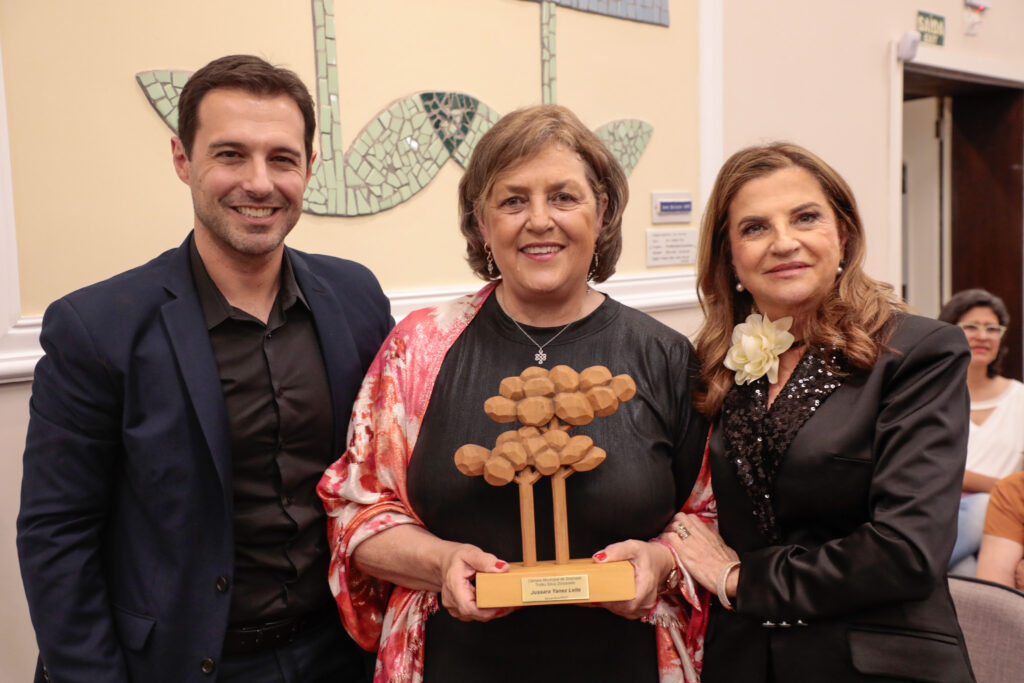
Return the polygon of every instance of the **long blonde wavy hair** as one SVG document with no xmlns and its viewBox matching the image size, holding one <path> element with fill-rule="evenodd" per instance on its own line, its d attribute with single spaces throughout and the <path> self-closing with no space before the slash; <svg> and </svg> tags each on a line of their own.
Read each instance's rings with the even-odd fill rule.
<svg viewBox="0 0 1024 683">
<path fill-rule="evenodd" d="M 696 337 L 697 354 L 701 364 L 703 387 L 696 397 L 697 408 L 706 415 L 715 416 L 734 381 L 734 374 L 722 364 L 730 347 L 733 327 L 757 309 L 749 292 L 737 292 L 729 236 L 729 207 L 734 197 L 746 183 L 786 168 L 799 167 L 810 173 L 819 183 L 837 219 L 840 236 L 845 242 L 842 260 L 843 270 L 804 333 L 804 342 L 832 346 L 842 351 L 853 367 L 870 368 L 875 364 L 890 335 L 889 323 L 896 311 L 907 310 L 891 286 L 868 277 L 864 272 L 865 245 L 863 227 L 852 191 L 839 174 L 813 153 L 793 143 L 776 142 L 742 149 L 732 155 L 721 168 L 704 212 L 699 240 L 698 295 L 706 321 Z"/>
</svg>

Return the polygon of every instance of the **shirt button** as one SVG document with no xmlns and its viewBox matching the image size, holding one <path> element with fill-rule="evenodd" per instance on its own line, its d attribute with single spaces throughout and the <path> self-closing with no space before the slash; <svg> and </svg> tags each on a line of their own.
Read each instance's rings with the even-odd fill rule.
<svg viewBox="0 0 1024 683">
<path fill-rule="evenodd" d="M 219 576 L 216 580 L 216 587 L 217 591 L 223 593 L 227 592 L 229 585 L 229 581 L 227 577 L 223 576 Z"/>
<path fill-rule="evenodd" d="M 273 332 L 267 332 L 266 337 L 267 339 L 271 339 L 273 335 Z"/>
<path fill-rule="evenodd" d="M 213 673 L 215 669 L 215 661 L 211 658 L 207 657 L 202 659 L 200 663 L 200 668 L 203 673 L 208 675 Z"/>
</svg>

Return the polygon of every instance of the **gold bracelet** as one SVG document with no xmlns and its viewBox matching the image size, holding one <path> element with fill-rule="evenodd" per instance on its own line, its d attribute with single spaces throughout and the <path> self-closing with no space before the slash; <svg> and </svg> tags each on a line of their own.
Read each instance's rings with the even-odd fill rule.
<svg viewBox="0 0 1024 683">
<path fill-rule="evenodd" d="M 734 609 L 726 593 L 726 584 L 728 577 L 732 570 L 740 566 L 740 561 L 735 561 L 728 564 L 723 570 L 717 580 L 717 595 L 720 602 L 724 608 L 731 611 Z"/>
</svg>

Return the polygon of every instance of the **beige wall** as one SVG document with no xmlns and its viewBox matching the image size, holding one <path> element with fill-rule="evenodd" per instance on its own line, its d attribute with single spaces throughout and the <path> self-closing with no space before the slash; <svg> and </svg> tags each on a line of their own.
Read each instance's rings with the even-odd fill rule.
<svg viewBox="0 0 1024 683">
<path fill-rule="evenodd" d="M 133 80 L 136 72 L 158 68 L 195 69 L 217 55 L 248 51 L 294 68 L 308 84 L 315 80 L 310 4 L 294 0 L 180 0 L 174 3 L 140 3 L 129 0 L 70 1 L 7 0 L 0 4 L 0 41 L 3 45 L 23 315 L 36 315 L 61 294 L 133 266 L 178 243 L 192 224 L 188 192 L 172 173 L 168 131 Z M 520 0 L 386 0 L 335 0 L 342 129 L 346 149 L 362 128 L 393 100 L 427 88 L 464 91 L 501 113 L 541 100 L 539 4 Z M 618 118 L 642 118 L 655 126 L 652 140 L 630 179 L 633 198 L 625 216 L 626 235 L 620 273 L 645 272 L 644 230 L 650 227 L 649 195 L 652 189 L 697 190 L 696 13 L 694 2 L 673 1 L 670 29 L 559 8 L 557 12 L 558 102 L 572 108 L 593 128 Z M 388 290 L 473 284 L 456 224 L 455 195 L 461 169 L 451 160 L 424 190 L 389 212 L 358 218 L 304 216 L 289 243 L 299 248 L 345 256 L 367 264 Z"/>
<path fill-rule="evenodd" d="M 874 276 L 898 284 L 900 277 L 899 173 L 900 119 L 892 119 L 892 108 L 900 106 L 901 80 L 896 84 L 895 101 L 892 92 L 894 64 L 889 45 L 906 31 L 914 29 L 917 10 L 943 15 L 947 21 L 945 47 L 920 47 L 917 60 L 943 60 L 963 70 L 1018 71 L 1024 81 L 1024 42 L 1020 38 L 1024 20 L 1024 3 L 1013 0 L 997 0 L 985 14 L 976 36 L 963 35 L 963 0 L 887 0 L 883 2 L 807 2 L 803 0 L 775 0 L 768 2 L 729 0 L 723 3 L 723 105 L 724 151 L 726 155 L 744 146 L 775 139 L 787 139 L 807 146 L 836 168 L 853 187 L 868 234 L 868 269 Z"/>
</svg>

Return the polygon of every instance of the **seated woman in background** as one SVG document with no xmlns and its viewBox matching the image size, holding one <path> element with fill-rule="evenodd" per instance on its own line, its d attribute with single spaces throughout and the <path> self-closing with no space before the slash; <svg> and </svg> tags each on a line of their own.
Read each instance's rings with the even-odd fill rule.
<svg viewBox="0 0 1024 683">
<path fill-rule="evenodd" d="M 984 532 L 978 557 L 976 577 L 1024 590 L 1024 472 L 1018 472 L 1000 480 L 993 486 L 984 525 Z"/>
<path fill-rule="evenodd" d="M 433 681 L 696 681 L 702 628 L 687 628 L 673 553 L 655 538 L 686 500 L 699 476 L 708 423 L 690 405 L 697 368 L 691 345 L 683 335 L 589 287 L 588 280 L 601 283 L 613 273 L 621 248 L 621 222 L 629 191 L 625 175 L 605 145 L 566 108 L 548 105 L 523 109 L 504 116 L 479 140 L 459 187 L 459 211 L 470 267 L 488 284 L 476 294 L 410 314 L 395 327 L 369 371 L 353 410 L 347 453 L 325 473 L 318 489 L 327 511 L 333 557 L 329 576 L 347 629 L 364 649 L 379 647 L 376 681 Z M 490 445 L 510 428 L 486 417 L 483 407 L 504 378 L 563 364 L 578 370 L 599 364 L 635 379 L 636 395 L 612 414 L 573 429 L 608 452 L 600 467 L 566 479 L 570 557 L 634 563 L 636 599 L 598 606 L 548 605 L 513 610 L 477 607 L 473 582 L 476 572 L 502 572 L 522 555 L 517 485 L 493 486 L 456 468 L 453 455 L 464 444 Z M 533 484 L 539 559 L 554 557 L 550 476 Z"/>
<path fill-rule="evenodd" d="M 1022 469 L 1024 456 L 1024 383 L 999 375 L 1006 349 L 1000 342 L 1010 321 L 1006 307 L 1000 298 L 982 289 L 968 289 L 955 294 L 939 313 L 939 320 L 958 325 L 963 329 L 971 349 L 971 360 L 968 370 L 967 382 L 971 403 L 971 415 L 966 466 L 963 483 L 963 496 L 960 502 L 956 543 L 948 566 L 952 573 L 974 575 L 975 557 L 980 545 L 990 491 L 998 480 Z"/>
</svg>

